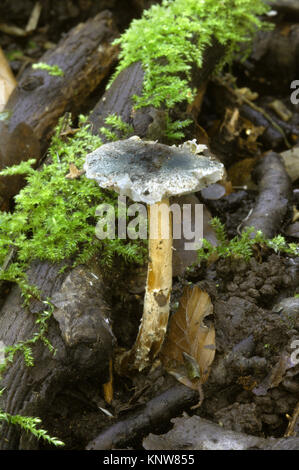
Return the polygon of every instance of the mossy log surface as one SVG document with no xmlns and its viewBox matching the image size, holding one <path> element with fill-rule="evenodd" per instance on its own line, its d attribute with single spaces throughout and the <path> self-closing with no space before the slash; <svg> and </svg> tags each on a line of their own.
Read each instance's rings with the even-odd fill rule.
<svg viewBox="0 0 299 470">
<path fill-rule="evenodd" d="M 144 83 L 144 73 L 141 62 L 136 62 L 123 71 L 118 75 L 99 101 L 91 114 L 89 119 L 93 127 L 93 133 L 97 134 L 102 126 L 105 126 L 105 120 L 110 114 L 115 114 L 121 117 L 123 121 L 132 126 L 134 130 L 134 134 L 142 138 L 146 138 L 154 140 L 158 139 L 161 142 L 165 142 L 165 136 L 162 134 L 165 129 L 165 120 L 163 107 L 158 109 L 151 106 L 144 107 L 134 110 L 134 95 L 141 96 Z M 211 74 L 223 56 L 225 51 L 224 47 L 215 41 L 212 45 L 206 49 L 203 55 L 203 64 L 201 68 L 193 67 L 191 87 L 200 90 L 205 85 Z M 185 108 L 181 104 L 171 111 L 175 114 L 186 113 L 187 109 L 187 102 Z M 195 117 L 198 112 L 195 99 L 194 106 L 188 108 L 189 117 Z M 106 137 L 101 135 L 104 141 Z"/>
<path fill-rule="evenodd" d="M 84 267 L 77 267 L 68 274 L 59 274 L 60 266 L 36 261 L 28 273 L 30 281 L 42 291 L 44 299 L 50 299 L 56 307 L 48 324 L 47 338 L 57 353 L 52 353 L 40 339 L 32 347 L 34 366 L 30 367 L 25 364 L 23 352 L 16 353 L 14 360 L 5 370 L 1 382 L 1 389 L 6 388 L 0 399 L 0 407 L 8 413 L 42 417 L 54 405 L 56 395 L 68 385 L 95 376 L 103 384 L 107 377 L 109 360 L 111 356 L 114 337 L 109 325 L 110 310 L 103 297 L 104 287 L 99 273 Z M 19 287 L 13 287 L 0 312 L 0 340 L 7 346 L 16 344 L 34 337 L 39 328 L 35 323 L 38 314 L 48 307 L 40 301 L 34 299 L 28 307 L 24 307 Z M 38 442 L 31 434 L 21 431 L 20 427 L 1 422 L 0 430 L 0 450 L 38 449 Z"/>
<path fill-rule="evenodd" d="M 88 96 L 101 82 L 107 75 L 117 56 L 117 47 L 110 44 L 118 34 L 110 11 L 104 11 L 92 19 L 75 27 L 62 39 L 54 50 L 50 50 L 41 57 L 39 62 L 60 66 L 64 74 L 63 76 L 52 76 L 46 71 L 38 69 L 34 71 L 31 66 L 24 72 L 5 109 L 8 113 L 8 119 L 0 122 L 0 169 L 19 163 L 30 158 L 39 159 L 47 147 L 54 128 L 60 116 L 67 112 L 71 112 L 75 116 Z M 22 177 L 0 177 L 0 206 L 19 191 Z"/>
</svg>

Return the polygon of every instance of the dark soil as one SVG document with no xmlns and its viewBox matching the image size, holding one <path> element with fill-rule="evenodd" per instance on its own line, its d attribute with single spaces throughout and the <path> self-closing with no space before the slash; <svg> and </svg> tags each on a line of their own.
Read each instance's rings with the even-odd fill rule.
<svg viewBox="0 0 299 470">
<path fill-rule="evenodd" d="M 191 280 L 209 293 L 213 302 L 217 353 L 208 382 L 204 387 L 205 399 L 197 414 L 215 422 L 220 422 L 227 428 L 263 437 L 282 437 L 288 424 L 286 415 L 294 409 L 298 400 L 298 366 L 286 371 L 281 365 L 281 382 L 275 387 L 267 380 L 269 373 L 281 360 L 282 352 L 291 354 L 290 343 L 299 337 L 299 310 L 294 313 L 272 311 L 272 307 L 282 299 L 293 295 L 298 285 L 298 269 L 299 259 L 295 260 L 267 253 L 258 261 L 253 257 L 249 263 L 222 259 L 206 269 L 202 268 L 176 283 L 173 289 L 173 305 L 180 297 L 183 286 Z M 175 383 L 174 379 L 159 367 L 154 372 L 140 375 L 130 380 L 114 375 L 114 399 L 110 407 L 103 400 L 100 382 L 71 384 L 56 396 L 55 406 L 42 417 L 44 425 L 52 435 L 57 435 L 65 442 L 68 449 L 81 449 L 104 428 L 125 417 L 152 398 L 161 393 Z M 126 297 L 126 301 L 115 306 L 114 331 L 120 344 L 132 344 L 139 325 L 136 298 L 133 294 Z M 168 422 L 153 429 L 152 433 L 164 433 L 172 427 Z M 142 448 L 142 434 L 139 440 L 130 443 L 135 448 Z M 111 412 L 115 418 L 106 416 L 100 407 Z M 124 338 L 124 330 L 131 333 Z M 259 394 L 260 384 L 264 390 Z M 128 314 L 122 319 L 124 310 Z"/>
</svg>

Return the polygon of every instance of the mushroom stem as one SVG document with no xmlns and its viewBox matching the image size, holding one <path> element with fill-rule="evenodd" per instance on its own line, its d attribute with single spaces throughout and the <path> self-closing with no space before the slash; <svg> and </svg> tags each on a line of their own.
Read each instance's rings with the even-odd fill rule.
<svg viewBox="0 0 299 470">
<path fill-rule="evenodd" d="M 165 199 L 160 202 L 148 206 L 149 234 L 149 259 L 146 289 L 144 301 L 144 310 L 137 338 L 133 349 L 134 353 L 134 363 L 133 367 L 142 370 L 148 365 L 149 361 L 153 360 L 159 352 L 163 343 L 167 327 L 169 314 L 169 305 L 172 286 L 172 220 L 169 208 L 169 199 Z"/>
</svg>

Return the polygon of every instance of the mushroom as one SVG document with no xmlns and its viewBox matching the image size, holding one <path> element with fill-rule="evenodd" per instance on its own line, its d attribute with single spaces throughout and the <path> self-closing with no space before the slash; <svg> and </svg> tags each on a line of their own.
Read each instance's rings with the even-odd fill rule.
<svg viewBox="0 0 299 470">
<path fill-rule="evenodd" d="M 149 242 L 149 260 L 143 314 L 136 342 L 131 350 L 125 353 L 125 359 L 122 363 L 133 369 L 143 370 L 156 357 L 160 350 L 164 339 L 168 322 L 170 297 L 172 288 L 172 221 L 169 209 L 169 200 L 171 196 L 193 193 L 221 179 L 223 175 L 223 165 L 209 157 L 199 154 L 208 149 L 203 145 L 197 145 L 195 141 L 189 141 L 179 147 L 166 145 L 151 141 L 142 141 L 139 137 L 135 136 L 128 139 L 105 144 L 88 155 L 84 167 L 86 171 L 86 177 L 97 181 L 102 188 L 114 189 L 120 195 L 129 197 L 133 201 L 146 203 L 148 208 Z"/>
</svg>

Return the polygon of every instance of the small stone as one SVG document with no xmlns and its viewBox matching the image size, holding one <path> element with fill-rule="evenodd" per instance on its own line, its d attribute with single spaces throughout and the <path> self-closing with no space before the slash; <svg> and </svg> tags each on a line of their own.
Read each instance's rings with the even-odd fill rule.
<svg viewBox="0 0 299 470">
<path fill-rule="evenodd" d="M 266 284 L 260 289 L 260 294 L 267 296 L 272 296 L 276 294 L 277 294 L 277 292 L 275 288 L 272 285 Z"/>
<path fill-rule="evenodd" d="M 260 294 L 258 290 L 253 288 L 252 288 L 248 290 L 248 295 L 253 298 L 256 299 L 260 297 Z"/>
</svg>

